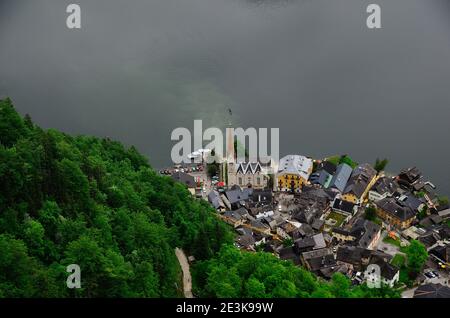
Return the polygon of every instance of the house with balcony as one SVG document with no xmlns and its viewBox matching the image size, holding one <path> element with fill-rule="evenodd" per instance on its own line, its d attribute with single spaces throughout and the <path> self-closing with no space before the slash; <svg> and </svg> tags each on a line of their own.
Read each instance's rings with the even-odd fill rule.
<svg viewBox="0 0 450 318">
<path fill-rule="evenodd" d="M 403 205 L 393 198 L 386 198 L 376 202 L 376 214 L 387 223 L 395 228 L 403 230 L 411 226 L 413 222 L 416 218 L 416 214 L 409 206 Z"/>
<path fill-rule="evenodd" d="M 313 160 L 304 156 L 298 155 L 287 155 L 281 159 L 279 165 L 276 178 L 278 191 L 282 191 L 296 193 L 300 193 L 303 187 L 308 181 L 313 169 Z"/>
</svg>

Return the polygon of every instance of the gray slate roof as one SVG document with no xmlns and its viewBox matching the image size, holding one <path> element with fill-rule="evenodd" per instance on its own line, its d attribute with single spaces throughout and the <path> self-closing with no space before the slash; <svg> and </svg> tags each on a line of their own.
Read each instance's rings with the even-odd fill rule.
<svg viewBox="0 0 450 318">
<path fill-rule="evenodd" d="M 403 221 L 405 221 L 414 217 L 416 213 L 410 208 L 409 207 L 400 205 L 394 198 L 385 198 L 381 200 L 376 202 L 376 205 L 381 209 L 395 217 Z"/>
<path fill-rule="evenodd" d="M 352 172 L 352 168 L 348 165 L 344 163 L 341 163 L 337 168 L 336 172 L 333 177 L 330 183 L 329 187 L 331 188 L 333 187 L 337 189 L 342 192 L 343 192 L 347 183 L 349 178 L 350 178 Z"/>
<path fill-rule="evenodd" d="M 358 198 L 362 196 L 369 183 L 376 175 L 376 170 L 369 164 L 365 163 L 357 166 L 353 171 L 345 188 L 344 193 L 350 193 L 354 194 Z"/>
<path fill-rule="evenodd" d="M 351 230 L 351 234 L 355 237 L 358 246 L 363 248 L 367 248 L 377 234 L 381 228 L 380 226 L 368 220 L 367 220 L 361 218 L 356 221 Z"/>
<path fill-rule="evenodd" d="M 180 182 L 184 184 L 190 188 L 194 188 L 196 187 L 195 178 L 192 176 L 186 173 L 180 171 L 172 174 L 171 176 L 175 181 Z"/>
</svg>

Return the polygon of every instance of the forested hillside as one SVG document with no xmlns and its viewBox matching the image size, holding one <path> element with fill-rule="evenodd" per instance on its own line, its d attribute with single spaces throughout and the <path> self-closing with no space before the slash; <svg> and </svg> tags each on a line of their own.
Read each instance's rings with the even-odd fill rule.
<svg viewBox="0 0 450 318">
<path fill-rule="evenodd" d="M 118 142 L 86 136 L 72 137 L 54 130 L 45 131 L 34 124 L 27 115 L 23 120 L 13 108 L 11 101 L 7 99 L 0 102 L 0 297 L 167 297 L 180 295 L 180 269 L 173 250 L 175 246 L 180 246 L 200 260 L 210 258 L 224 242 L 230 242 L 231 234 L 225 225 L 215 218 L 213 209 L 205 202 L 192 199 L 185 187 L 155 173 L 144 158 L 133 147 L 126 149 Z M 73 263 L 79 264 L 82 272 L 82 290 L 71 290 L 66 287 L 66 266 Z"/>
<path fill-rule="evenodd" d="M 352 287 L 348 278 L 340 274 L 334 276 L 331 283 L 321 281 L 304 269 L 264 252 L 253 253 L 241 251 L 231 245 L 233 239 L 231 229 L 216 218 L 214 209 L 205 201 L 194 199 L 183 185 L 175 182 L 170 178 L 157 175 L 145 159 L 132 147 L 127 149 L 118 142 L 86 136 L 73 137 L 54 130 L 43 130 L 34 124 L 29 116 L 21 117 L 14 109 L 10 100 L 0 100 L 0 297 L 182 297 L 181 272 L 173 248 L 180 247 L 197 258 L 196 264 L 192 268 L 195 294 L 205 297 L 398 297 L 399 293 L 388 288 L 371 290 L 366 287 Z M 66 288 L 66 267 L 69 263 L 81 266 L 81 289 Z"/>
<path fill-rule="evenodd" d="M 241 251 L 231 246 L 224 246 L 214 259 L 198 262 L 195 267 L 193 276 L 196 295 L 204 297 L 214 297 L 227 298 L 231 297 L 260 298 L 292 298 L 296 297 L 307 298 L 311 297 L 316 298 L 396 298 L 400 297 L 399 291 L 386 287 L 370 289 L 365 285 L 353 286 L 348 278 L 340 273 L 334 274 L 330 282 L 321 281 L 313 274 L 301 267 L 295 266 L 292 262 L 280 260 L 270 253 L 261 252 L 255 253 Z"/>
</svg>

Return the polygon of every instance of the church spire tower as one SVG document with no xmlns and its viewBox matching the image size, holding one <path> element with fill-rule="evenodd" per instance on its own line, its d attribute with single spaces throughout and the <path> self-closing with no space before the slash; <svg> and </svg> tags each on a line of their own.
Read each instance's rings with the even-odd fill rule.
<svg viewBox="0 0 450 318">
<path fill-rule="evenodd" d="M 234 139 L 234 130 L 232 126 L 232 122 L 231 120 L 232 116 L 232 112 L 230 108 L 228 108 L 229 117 L 228 124 L 226 131 L 226 159 L 222 165 L 223 179 L 228 186 L 230 179 L 235 173 L 235 162 Z"/>
<path fill-rule="evenodd" d="M 234 163 L 235 161 L 234 139 L 234 130 L 232 126 L 232 119 L 231 121 L 232 115 L 232 111 L 229 107 L 228 109 L 229 117 L 228 125 L 226 129 L 226 141 L 227 145 L 226 150 L 226 159 L 228 163 Z"/>
</svg>

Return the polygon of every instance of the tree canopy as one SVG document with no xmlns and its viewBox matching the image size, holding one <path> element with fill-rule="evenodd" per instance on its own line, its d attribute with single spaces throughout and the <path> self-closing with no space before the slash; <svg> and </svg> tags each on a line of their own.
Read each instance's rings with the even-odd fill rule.
<svg viewBox="0 0 450 318">
<path fill-rule="evenodd" d="M 15 110 L 10 100 L 0 100 L 0 251 L 0 297 L 169 297 L 181 295 L 180 270 L 173 248 L 179 246 L 200 260 L 209 258 L 220 249 L 222 244 L 231 242 L 232 234 L 226 225 L 215 217 L 215 211 L 205 202 L 194 199 L 183 184 L 174 182 L 171 178 L 158 175 L 150 166 L 146 158 L 139 154 L 134 147 L 126 148 L 117 141 L 85 136 L 73 137 L 51 129 L 46 131 L 35 125 L 29 115 L 22 119 Z M 67 275 L 66 266 L 73 263 L 80 264 L 82 289 L 70 290 L 65 286 Z"/>
<path fill-rule="evenodd" d="M 410 276 L 414 276 L 421 271 L 424 265 L 428 258 L 428 253 L 426 247 L 422 243 L 417 240 L 411 240 L 410 245 L 406 248 L 407 264 L 407 268 Z"/>
<path fill-rule="evenodd" d="M 386 158 L 381 160 L 382 159 L 377 158 L 374 165 L 374 169 L 379 173 L 384 170 L 387 165 L 389 161 Z"/>
</svg>

